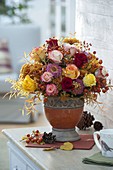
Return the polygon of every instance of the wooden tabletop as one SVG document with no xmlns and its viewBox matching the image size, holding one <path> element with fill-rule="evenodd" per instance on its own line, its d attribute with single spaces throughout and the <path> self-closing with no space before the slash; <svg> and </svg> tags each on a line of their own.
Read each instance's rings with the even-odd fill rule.
<svg viewBox="0 0 113 170">
<path fill-rule="evenodd" d="M 113 167 L 108 167 L 93 165 L 82 164 L 82 160 L 84 157 L 88 157 L 95 153 L 96 153 L 99 151 L 95 145 L 92 150 L 80 150 L 64 151 L 59 149 L 51 151 L 43 151 L 43 148 L 31 148 L 25 147 L 26 142 L 19 142 L 23 135 L 24 136 L 29 133 L 32 133 L 33 130 L 38 130 L 41 132 L 45 132 L 43 131 L 49 132 L 51 131 L 51 127 L 35 127 L 31 128 L 27 127 L 29 128 L 24 128 L 8 129 L 4 129 L 3 132 L 8 139 L 8 140 L 12 142 L 33 162 L 41 169 L 48 170 L 96 170 L 113 170 Z M 79 133 L 92 133 L 89 131 L 79 131 Z"/>
</svg>

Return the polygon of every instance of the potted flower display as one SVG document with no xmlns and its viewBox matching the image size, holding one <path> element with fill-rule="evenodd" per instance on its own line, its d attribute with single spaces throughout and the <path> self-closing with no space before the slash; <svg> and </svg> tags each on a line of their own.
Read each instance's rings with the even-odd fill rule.
<svg viewBox="0 0 113 170">
<path fill-rule="evenodd" d="M 12 89 L 11 96 L 24 96 L 28 99 L 26 100 L 27 104 L 25 106 L 29 112 L 31 111 L 43 95 L 44 107 L 46 116 L 52 126 L 52 131 L 56 136 L 57 140 L 62 141 L 72 141 L 77 140 L 81 137 L 75 132 L 75 127 L 80 119 L 83 111 L 84 103 L 90 104 L 92 102 L 97 102 L 97 98 L 100 93 L 106 93 L 109 89 L 109 85 L 107 84 L 107 80 L 108 74 L 104 66 L 102 60 L 98 58 L 95 51 L 91 52 L 90 48 L 93 45 L 84 41 L 82 42 L 74 37 L 66 37 L 58 39 L 54 37 L 46 41 L 44 45 L 32 49 L 28 56 L 25 56 L 26 62 L 21 68 L 19 77 L 17 81 L 9 80 L 12 84 Z"/>
</svg>

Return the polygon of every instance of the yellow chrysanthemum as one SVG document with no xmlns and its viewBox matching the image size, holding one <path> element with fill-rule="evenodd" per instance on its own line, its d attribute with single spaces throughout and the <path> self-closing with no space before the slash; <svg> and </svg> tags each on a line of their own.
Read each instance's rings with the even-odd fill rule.
<svg viewBox="0 0 113 170">
<path fill-rule="evenodd" d="M 23 89 L 26 91 L 30 92 L 34 92 L 36 89 L 36 84 L 34 80 L 29 77 L 31 76 L 27 75 L 23 81 L 22 84 Z"/>
<path fill-rule="evenodd" d="M 88 74 L 84 76 L 86 77 L 83 78 L 83 82 L 86 87 L 91 87 L 96 85 L 96 79 L 94 75 L 92 74 Z"/>
<path fill-rule="evenodd" d="M 67 38 L 64 38 L 63 42 L 66 43 L 72 44 L 77 43 L 79 43 L 79 40 L 75 38 L 71 38 L 65 37 Z"/>
</svg>

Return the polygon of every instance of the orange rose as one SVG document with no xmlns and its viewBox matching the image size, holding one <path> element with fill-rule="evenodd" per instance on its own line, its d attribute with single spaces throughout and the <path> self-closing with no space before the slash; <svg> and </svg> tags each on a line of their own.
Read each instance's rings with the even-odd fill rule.
<svg viewBox="0 0 113 170">
<path fill-rule="evenodd" d="M 67 69 L 62 70 L 64 71 L 64 75 L 67 77 L 72 78 L 70 79 L 74 79 L 78 78 L 79 74 L 80 76 L 80 73 L 77 67 L 73 64 L 68 64 L 66 68 Z"/>
</svg>

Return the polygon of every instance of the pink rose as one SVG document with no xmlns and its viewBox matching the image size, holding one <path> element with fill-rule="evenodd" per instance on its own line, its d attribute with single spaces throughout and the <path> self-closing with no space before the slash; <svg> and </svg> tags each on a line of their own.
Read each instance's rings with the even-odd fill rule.
<svg viewBox="0 0 113 170">
<path fill-rule="evenodd" d="M 46 94 L 49 96 L 53 96 L 58 94 L 58 92 L 57 88 L 55 84 L 47 84 L 46 89 Z"/>
<path fill-rule="evenodd" d="M 63 46 L 65 51 L 70 51 L 70 55 L 73 56 L 78 50 L 75 45 L 71 45 L 67 43 L 63 44 Z"/>
<path fill-rule="evenodd" d="M 71 45 L 67 43 L 64 43 L 63 46 L 65 51 L 69 51 L 70 49 L 70 47 Z"/>
<path fill-rule="evenodd" d="M 56 63 L 60 63 L 63 57 L 63 55 L 60 51 L 56 50 L 52 50 L 54 51 L 50 51 L 48 55 L 48 58 L 55 62 Z"/>
<path fill-rule="evenodd" d="M 78 51 L 76 47 L 74 46 L 76 45 L 71 45 L 70 50 L 71 57 L 72 56 Z"/>
<path fill-rule="evenodd" d="M 44 72 L 41 77 L 41 80 L 44 82 L 50 82 L 52 79 L 53 75 L 49 72 Z"/>
</svg>

